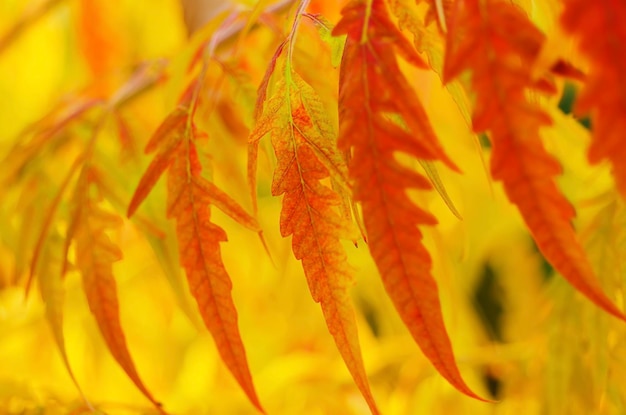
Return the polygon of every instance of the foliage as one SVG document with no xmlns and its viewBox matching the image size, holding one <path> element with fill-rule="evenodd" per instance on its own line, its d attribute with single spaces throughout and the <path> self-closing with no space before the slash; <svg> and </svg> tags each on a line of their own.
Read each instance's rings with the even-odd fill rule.
<svg viewBox="0 0 626 415">
<path fill-rule="evenodd" d="M 0 4 L 0 87 L 6 98 L 0 106 L 2 170 L 0 174 L 0 413 L 281 413 L 373 413 L 622 414 L 626 409 L 624 349 L 625 220 L 626 171 L 621 143 L 626 108 L 622 76 L 626 5 L 618 0 L 588 1 L 465 0 L 233 1 L 210 7 L 194 0 L 119 1 L 96 0 L 11 2 Z"/>
</svg>

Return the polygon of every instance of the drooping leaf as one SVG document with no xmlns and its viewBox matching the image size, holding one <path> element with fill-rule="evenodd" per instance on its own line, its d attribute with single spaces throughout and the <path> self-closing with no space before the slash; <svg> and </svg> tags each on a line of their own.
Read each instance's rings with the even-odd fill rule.
<svg viewBox="0 0 626 415">
<path fill-rule="evenodd" d="M 123 223 L 120 217 L 102 208 L 97 191 L 97 184 L 92 173 L 93 166 L 85 163 L 78 181 L 73 201 L 75 205 L 72 231 L 68 237 L 74 239 L 76 246 L 76 264 L 82 276 L 83 285 L 89 307 L 96 320 L 98 326 L 108 348 L 114 358 L 141 392 L 160 410 L 161 404 L 154 399 L 141 380 L 129 351 L 121 324 L 116 282 L 113 273 L 113 263 L 122 259 L 122 253 L 117 245 L 112 242 L 107 232 Z"/>
<path fill-rule="evenodd" d="M 551 124 L 551 119 L 536 102 L 527 98 L 527 90 L 544 91 L 543 79 L 534 79 L 532 71 L 545 37 L 530 21 L 519 7 L 503 0 L 467 0 L 457 3 L 450 20 L 443 79 L 450 80 L 467 70 L 471 71 L 472 87 L 477 96 L 473 117 L 473 128 L 475 132 L 490 131 L 493 146 L 491 170 L 494 179 L 502 181 L 508 198 L 517 206 L 543 255 L 573 286 L 604 310 L 622 319 L 626 317 L 603 292 L 579 242 L 571 221 L 575 215 L 574 208 L 557 187 L 553 178 L 562 172 L 557 160 L 546 151 L 539 135 L 540 128 Z"/>
<path fill-rule="evenodd" d="M 198 304 L 199 309 L 205 324 L 213 336 L 222 359 L 253 404 L 263 413 L 263 410 L 256 394 L 237 323 L 237 312 L 231 296 L 232 284 L 221 258 L 220 244 L 228 239 L 222 228 L 211 222 L 210 204 L 214 203 L 211 193 L 206 191 L 207 182 L 201 175 L 202 169 L 193 138 L 186 136 L 182 146 L 178 149 L 168 174 L 168 190 L 167 217 L 175 219 L 179 246 L 180 261 L 185 270 L 191 291 Z"/>
<path fill-rule="evenodd" d="M 159 127 L 147 145 L 146 152 L 159 151 L 142 177 L 129 206 L 128 213 L 130 217 L 156 183 L 164 171 L 168 170 L 167 218 L 175 219 L 180 261 L 185 271 L 191 292 L 196 301 L 204 323 L 212 335 L 222 359 L 253 404 L 263 412 L 253 384 L 237 322 L 237 313 L 231 294 L 232 284 L 221 258 L 220 243 L 228 239 L 222 228 L 211 222 L 210 204 L 214 204 L 237 222 L 255 231 L 260 231 L 257 221 L 220 189 L 202 177 L 202 169 L 195 142 L 196 137 L 201 135 L 189 121 L 189 111 L 177 108 Z"/>
<path fill-rule="evenodd" d="M 610 160 L 618 189 L 626 199 L 626 146 L 624 146 L 624 132 L 626 128 L 626 79 L 624 79 L 624 68 L 626 68 L 626 57 L 621 49 L 626 42 L 626 31 L 623 23 L 626 18 L 626 3 L 618 0 L 605 0 L 590 2 L 579 0 L 566 0 L 561 18 L 563 28 L 578 39 L 580 49 L 590 61 L 590 69 L 586 77 L 586 81 L 576 104 L 575 111 L 581 114 L 590 113 L 593 127 L 592 143 L 589 149 L 588 157 L 591 163 L 597 163 L 605 159 Z"/>
<path fill-rule="evenodd" d="M 438 223 L 433 216 L 415 204 L 406 193 L 410 189 L 430 189 L 431 185 L 425 177 L 399 163 L 394 153 L 401 152 L 418 159 L 442 161 L 452 168 L 456 168 L 440 146 L 417 95 L 399 68 L 397 54 L 419 68 L 426 66 L 392 22 L 382 1 L 351 1 L 342 11 L 343 16 L 333 33 L 347 35 L 341 71 L 339 96 L 340 114 L 339 148 L 352 153 L 349 169 L 350 176 L 354 183 L 354 201 L 361 203 L 370 251 L 376 263 L 386 289 L 396 308 L 418 345 L 437 370 L 456 388 L 469 396 L 480 399 L 466 384 L 459 373 L 442 315 L 437 285 L 431 273 L 432 260 L 421 242 L 422 234 L 417 225 L 433 225 Z M 402 128 L 385 116 L 388 112 L 401 117 L 407 128 Z"/>
<path fill-rule="evenodd" d="M 351 225 L 339 212 L 342 202 L 340 195 L 322 181 L 338 175 L 345 175 L 346 168 L 340 155 L 334 145 L 336 135 L 324 113 L 323 105 L 311 87 L 302 80 L 300 76 L 285 64 L 285 77 L 280 80 L 275 92 L 266 105 L 266 111 L 259 117 L 256 128 L 251 132 L 251 140 L 257 141 L 266 134 L 270 134 L 278 162 L 272 183 L 272 196 L 284 195 L 280 219 L 280 230 L 283 237 L 292 236 L 292 245 L 294 256 L 301 261 L 313 299 L 320 304 L 328 327 L 347 367 L 373 413 L 379 413 L 370 389 L 361 354 L 356 323 L 348 292 L 353 277 L 340 238 L 350 235 Z"/>
<path fill-rule="evenodd" d="M 155 157 L 142 177 L 129 204 L 127 215 L 128 217 L 132 216 L 141 203 L 150 192 L 161 176 L 171 163 L 178 147 L 181 144 L 186 122 L 188 116 L 187 112 L 181 109 L 177 108 L 164 120 L 155 132 L 147 144 L 144 152 L 148 154 L 159 148 L 162 150 Z"/>
</svg>

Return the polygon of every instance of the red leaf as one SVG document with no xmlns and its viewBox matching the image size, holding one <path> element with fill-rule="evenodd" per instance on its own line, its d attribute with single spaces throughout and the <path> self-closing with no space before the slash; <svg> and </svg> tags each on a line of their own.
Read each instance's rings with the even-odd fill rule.
<svg viewBox="0 0 626 415">
<path fill-rule="evenodd" d="M 163 173 L 168 168 L 172 161 L 177 149 L 181 143 L 185 128 L 185 123 L 188 117 L 187 112 L 181 109 L 175 109 L 161 124 L 151 138 L 146 146 L 145 152 L 148 154 L 160 147 L 161 150 L 155 157 L 142 177 L 129 204 L 127 216 L 131 217 L 139 206 L 148 195 Z"/>
<path fill-rule="evenodd" d="M 340 112 L 339 148 L 352 153 L 349 171 L 354 183 L 354 199 L 362 205 L 363 217 L 370 250 L 383 280 L 386 290 L 407 327 L 423 352 L 441 374 L 456 388 L 469 396 L 480 399 L 465 383 L 460 374 L 454 358 L 451 344 L 445 328 L 436 283 L 431 274 L 431 258 L 421 242 L 422 235 L 417 225 L 432 225 L 437 222 L 434 217 L 416 205 L 407 195 L 407 189 L 431 189 L 430 183 L 425 177 L 399 164 L 394 153 L 399 151 L 418 159 L 439 160 L 456 169 L 440 146 L 417 96 L 399 68 L 394 49 L 400 49 L 410 63 L 421 67 L 426 66 L 391 21 L 382 1 L 375 0 L 371 2 L 353 1 L 342 10 L 343 17 L 335 29 L 334 34 L 348 34 L 343 57 L 339 96 Z M 389 113 L 396 115 L 407 125 L 403 128 L 386 117 Z"/>
<path fill-rule="evenodd" d="M 450 19 L 444 76 L 448 80 L 467 70 L 472 71 L 472 86 L 477 96 L 473 119 L 473 127 L 476 132 L 490 130 L 493 146 L 491 165 L 492 177 L 503 182 L 508 197 L 518 208 L 543 255 L 573 286 L 604 310 L 622 319 L 626 317 L 602 291 L 571 224 L 576 212 L 556 186 L 553 177 L 561 173 L 561 167 L 555 158 L 546 152 L 539 136 L 540 127 L 551 124 L 551 119 L 536 102 L 528 100 L 526 91 L 540 86 L 532 76 L 532 70 L 545 37 L 528 19 L 521 9 L 507 1 L 495 0 L 466 0 L 458 3 Z"/>
<path fill-rule="evenodd" d="M 226 232 L 210 221 L 210 205 L 215 202 L 215 191 L 206 191 L 215 188 L 201 177 L 202 167 L 192 138 L 186 136 L 176 153 L 168 174 L 168 193 L 167 216 L 176 220 L 176 229 L 178 238 L 180 259 L 185 270 L 191 291 L 196 301 L 205 324 L 213 336 L 222 359 L 253 404 L 263 413 L 262 408 L 255 391 L 247 361 L 246 355 L 237 324 L 237 312 L 231 296 L 232 284 L 221 258 L 220 243 L 227 240 Z M 233 205 L 222 200 L 220 203 L 228 214 Z M 249 216 L 245 218 L 251 228 L 259 228 Z M 235 218 L 244 211 L 238 207 L 231 215 Z"/>
<path fill-rule="evenodd" d="M 90 309 L 96 319 L 100 331 L 112 355 L 137 387 L 156 407 L 160 408 L 161 404 L 154 399 L 141 380 L 128 349 L 120 320 L 116 283 L 113 274 L 113 263 L 121 259 L 122 254 L 119 248 L 112 243 L 106 232 L 110 229 L 119 226 L 122 221 L 120 217 L 107 212 L 100 207 L 97 199 L 91 196 L 90 187 L 97 184 L 90 172 L 92 168 L 86 165 L 83 169 L 77 185 L 75 200 L 77 207 L 75 211 L 78 216 L 75 222 L 75 229 L 72 235 L 76 243 L 76 258 L 77 266 L 82 275 L 84 289 Z"/>
<path fill-rule="evenodd" d="M 258 222 L 225 193 L 202 177 L 202 168 L 195 145 L 195 140 L 203 135 L 191 122 L 191 111 L 180 106 L 164 120 L 147 144 L 146 153 L 161 149 L 142 177 L 128 208 L 130 217 L 156 183 L 164 171 L 168 169 L 168 190 L 167 217 L 176 220 L 176 232 L 178 237 L 180 261 L 185 270 L 191 292 L 197 303 L 204 322 L 214 339 L 222 359 L 253 404 L 263 412 L 254 387 L 237 323 L 237 312 L 231 296 L 232 284 L 221 258 L 220 243 L 227 240 L 226 232 L 210 221 L 210 205 L 214 204 L 237 222 L 250 229 L 261 232 Z M 194 104 L 193 93 L 198 81 L 193 81 L 181 99 L 187 104 Z"/>
</svg>

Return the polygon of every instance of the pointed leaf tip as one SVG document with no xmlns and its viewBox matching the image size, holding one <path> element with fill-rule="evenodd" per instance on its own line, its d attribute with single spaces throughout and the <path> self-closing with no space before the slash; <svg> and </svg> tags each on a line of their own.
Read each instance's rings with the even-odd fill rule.
<svg viewBox="0 0 626 415">
<path fill-rule="evenodd" d="M 266 134 L 270 134 L 277 160 L 271 188 L 274 196 L 283 196 L 280 220 L 280 230 L 283 237 L 292 236 L 292 248 L 295 258 L 300 260 L 314 301 L 320 303 L 327 326 L 344 361 L 349 372 L 373 414 L 379 413 L 375 400 L 371 392 L 361 353 L 355 317 L 347 290 L 352 278 L 346 255 L 340 241 L 341 236 L 348 233 L 351 223 L 346 223 L 346 217 L 339 214 L 339 208 L 342 203 L 340 195 L 323 181 L 329 178 L 336 183 L 347 183 L 347 171 L 344 159 L 334 145 L 335 135 L 325 109 L 314 90 L 296 73 L 286 66 L 275 92 L 258 118 L 254 131 L 263 132 L 252 134 L 259 139 Z"/>
<path fill-rule="evenodd" d="M 245 349 L 239 332 L 237 311 L 231 294 L 232 283 L 221 258 L 220 244 L 228 239 L 224 230 L 212 222 L 210 206 L 216 201 L 224 209 L 226 213 L 256 229 L 256 221 L 248 215 L 216 187 L 202 178 L 202 168 L 194 141 L 189 137 L 185 137 L 185 144 L 173 159 L 168 171 L 168 184 L 167 217 L 175 219 L 179 249 L 180 261 L 185 271 L 191 293 L 196 300 L 199 311 L 206 326 L 214 340 L 222 360 L 251 402 L 260 412 L 264 411 L 257 396 L 248 364 Z"/>
<path fill-rule="evenodd" d="M 340 80 L 339 103 L 340 131 L 338 145 L 340 149 L 351 155 L 349 171 L 353 184 L 354 201 L 361 204 L 368 246 L 383 281 L 386 291 L 403 321 L 424 354 L 443 377 L 460 392 L 479 400 L 486 401 L 471 390 L 460 375 L 442 315 L 437 286 L 431 272 L 431 258 L 422 243 L 421 225 L 434 225 L 437 221 L 433 216 L 415 204 L 406 193 L 411 189 L 431 189 L 431 184 L 424 176 L 400 163 L 393 152 L 401 152 L 415 160 L 440 160 L 454 169 L 455 165 L 447 156 L 440 145 L 417 95 L 401 70 L 391 43 L 403 45 L 402 35 L 390 20 L 383 1 L 352 1 L 342 12 L 342 19 L 335 28 L 336 32 L 348 34 L 345 47 Z M 363 40 L 362 33 L 368 33 L 367 39 Z"/>
</svg>

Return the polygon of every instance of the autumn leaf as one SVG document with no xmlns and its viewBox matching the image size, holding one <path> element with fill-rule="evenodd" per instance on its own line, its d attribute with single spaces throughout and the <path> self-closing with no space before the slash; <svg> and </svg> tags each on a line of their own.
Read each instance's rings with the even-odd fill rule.
<svg viewBox="0 0 626 415">
<path fill-rule="evenodd" d="M 527 91 L 545 91 L 545 80 L 533 78 L 532 67 L 540 52 L 545 37 L 529 20 L 519 7 L 502 0 L 468 0 L 457 3 L 449 23 L 444 79 L 449 81 L 468 69 L 472 74 L 472 87 L 477 97 L 473 117 L 474 132 L 490 131 L 493 146 L 491 172 L 494 179 L 502 181 L 508 198 L 517 206 L 543 255 L 573 286 L 604 310 L 622 320 L 626 317 L 603 292 L 579 242 L 571 222 L 575 215 L 574 208 L 557 187 L 553 178 L 563 171 L 555 158 L 546 151 L 539 135 L 540 128 L 551 124 L 552 120 L 539 104 L 527 97 Z"/>
<path fill-rule="evenodd" d="M 456 388 L 469 396 L 481 399 L 464 383 L 454 359 L 452 347 L 444 325 L 437 285 L 431 274 L 432 261 L 425 247 L 421 244 L 422 234 L 417 225 L 433 225 L 437 223 L 435 217 L 416 205 L 407 194 L 408 189 L 431 189 L 431 185 L 425 177 L 401 164 L 394 153 L 401 152 L 418 159 L 442 161 L 451 168 L 456 169 L 440 146 L 417 96 L 399 68 L 396 53 L 415 66 L 426 66 L 391 21 L 383 2 L 376 0 L 371 2 L 353 1 L 342 10 L 343 16 L 334 31 L 335 35 L 348 34 L 341 67 L 339 98 L 340 118 L 339 148 L 353 153 L 349 168 L 350 176 L 354 183 L 353 196 L 355 201 L 361 203 L 370 251 L 376 263 L 386 289 L 402 319 L 423 352 L 441 374 Z M 386 117 L 389 113 L 399 116 L 406 125 L 406 130 Z"/>
<path fill-rule="evenodd" d="M 103 209 L 100 205 L 99 194 L 97 193 L 98 183 L 94 178 L 98 176 L 93 167 L 86 162 L 79 177 L 74 196 L 74 210 L 75 220 L 69 234 L 76 244 L 76 264 L 82 276 L 84 289 L 89 307 L 95 318 L 101 333 L 112 355 L 140 391 L 159 409 L 162 405 L 154 399 L 141 380 L 128 349 L 119 314 L 119 304 L 115 279 L 113 275 L 113 263 L 122 259 L 122 252 L 111 240 L 106 231 L 121 225 L 122 219 L 118 216 Z"/>
<path fill-rule="evenodd" d="M 284 64 L 276 91 L 266 104 L 263 112 L 250 136 L 251 145 L 255 146 L 264 135 L 270 134 L 278 163 L 274 172 L 271 191 L 273 196 L 284 195 L 280 218 L 280 232 L 283 237 L 292 236 L 292 247 L 295 258 L 301 261 L 313 299 L 320 304 L 329 330 L 333 337 L 347 367 L 373 413 L 379 413 L 371 393 L 360 350 L 356 323 L 348 292 L 353 276 L 339 238 L 351 235 L 351 223 L 337 211 L 343 202 L 339 194 L 323 182 L 330 177 L 336 177 L 344 181 L 347 172 L 342 157 L 334 146 L 335 134 L 327 117 L 322 103 L 313 90 L 288 64 Z"/>
<path fill-rule="evenodd" d="M 201 168 L 195 146 L 188 137 L 176 158 L 169 173 L 168 186 L 167 216 L 176 220 L 181 262 L 186 271 L 191 291 L 197 302 L 205 324 L 214 337 L 222 359 L 258 410 L 263 411 L 255 392 L 245 355 L 245 351 L 237 326 L 237 313 L 230 294 L 232 284 L 221 260 L 219 244 L 227 240 L 225 232 L 210 221 L 210 204 L 215 195 L 206 191 L 205 180 L 200 176 Z"/>
<path fill-rule="evenodd" d="M 128 215 L 132 215 L 156 183 L 164 171 L 168 169 L 168 189 L 167 218 L 175 219 L 181 265 L 185 270 L 191 292 L 197 302 L 200 313 L 206 326 L 213 336 L 222 359 L 253 404 L 263 412 L 253 384 L 237 322 L 237 312 L 231 296 L 232 284 L 221 258 L 220 244 L 228 239 L 223 229 L 211 222 L 210 204 L 214 204 L 234 220 L 251 230 L 260 231 L 257 221 L 227 195 L 201 176 L 202 170 L 195 143 L 196 135 L 200 135 L 193 126 L 188 125 L 190 114 L 184 109 L 177 109 L 165 119 L 146 146 L 146 153 L 160 150 L 142 177 L 129 206 Z"/>
<path fill-rule="evenodd" d="M 608 0 L 593 2 L 577 0 L 566 0 L 561 18 L 563 27 L 579 41 L 579 48 L 589 60 L 590 66 L 582 91 L 576 102 L 576 112 L 580 114 L 591 113 L 593 128 L 593 139 L 588 155 L 590 163 L 597 163 L 605 159 L 610 160 L 618 190 L 626 198 L 626 166 L 623 161 L 626 157 L 626 148 L 624 144 L 624 132 L 626 128 L 626 98 L 624 74 L 626 59 L 621 49 L 626 42 L 626 34 L 623 23 L 626 18 L 626 4 L 621 1 Z"/>
<path fill-rule="evenodd" d="M 176 149 L 182 143 L 182 139 L 188 114 L 185 110 L 178 108 L 166 117 L 166 118 L 156 130 L 145 147 L 145 153 L 148 154 L 158 149 L 161 149 L 151 163 L 142 177 L 132 198 L 128 206 L 127 216 L 131 217 L 139 206 L 150 192 L 161 176 L 170 165 L 176 153 Z"/>
</svg>

